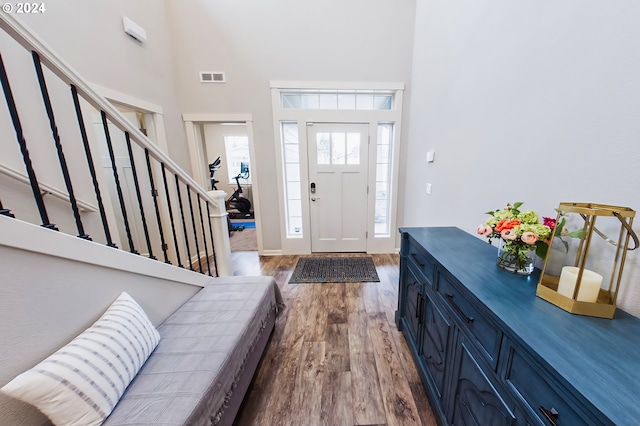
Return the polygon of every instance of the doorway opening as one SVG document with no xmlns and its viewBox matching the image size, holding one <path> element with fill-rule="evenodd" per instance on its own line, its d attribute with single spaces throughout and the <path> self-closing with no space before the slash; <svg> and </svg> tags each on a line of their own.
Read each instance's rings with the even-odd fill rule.
<svg viewBox="0 0 640 426">
<path fill-rule="evenodd" d="M 231 251 L 257 251 L 262 255 L 262 248 L 258 192 L 258 182 L 253 141 L 253 129 L 251 117 L 246 115 L 198 115 L 183 115 L 186 128 L 194 179 L 207 189 L 212 190 L 211 170 L 215 168 L 216 189 L 226 191 L 226 206 L 230 221 L 230 243 Z"/>
</svg>

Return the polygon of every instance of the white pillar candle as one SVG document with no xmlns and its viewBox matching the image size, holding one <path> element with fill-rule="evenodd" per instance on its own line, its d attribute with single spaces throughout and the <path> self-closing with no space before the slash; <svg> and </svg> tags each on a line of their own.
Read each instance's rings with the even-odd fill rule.
<svg viewBox="0 0 640 426">
<path fill-rule="evenodd" d="M 577 300 L 586 302 L 595 303 L 597 300 L 603 278 L 600 274 L 586 269 L 584 268 L 579 291 L 577 296 Z M 576 285 L 579 268 L 571 266 L 564 266 L 561 273 L 557 292 L 569 298 L 573 297 L 574 290 Z"/>
</svg>

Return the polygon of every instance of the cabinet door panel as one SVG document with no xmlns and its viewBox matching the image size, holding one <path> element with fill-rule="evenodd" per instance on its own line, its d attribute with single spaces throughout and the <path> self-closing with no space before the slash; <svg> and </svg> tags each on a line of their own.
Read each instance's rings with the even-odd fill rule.
<svg viewBox="0 0 640 426">
<path fill-rule="evenodd" d="M 425 309 L 422 348 L 420 355 L 421 359 L 429 371 L 438 399 L 442 400 L 442 396 L 444 391 L 446 364 L 451 333 L 451 325 L 449 320 L 431 299 L 427 292 L 424 308 Z"/>
<path fill-rule="evenodd" d="M 408 268 L 405 275 L 405 289 L 404 293 L 406 298 L 405 301 L 405 311 L 403 317 L 408 337 L 417 349 L 419 343 L 418 338 L 418 330 L 420 322 L 421 307 L 422 301 L 422 284 L 416 277 L 412 270 Z"/>
<path fill-rule="evenodd" d="M 484 425 L 499 426 L 510 426 L 516 424 L 516 418 L 493 385 L 484 373 L 465 343 L 462 339 L 457 345 L 458 355 L 456 361 L 456 369 L 454 373 L 452 406 L 450 412 L 452 425 L 459 426 L 480 426 Z"/>
</svg>

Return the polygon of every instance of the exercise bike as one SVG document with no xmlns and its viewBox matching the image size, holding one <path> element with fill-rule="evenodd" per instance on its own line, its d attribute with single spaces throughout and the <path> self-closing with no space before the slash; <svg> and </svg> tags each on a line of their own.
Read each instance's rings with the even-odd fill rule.
<svg viewBox="0 0 640 426">
<path fill-rule="evenodd" d="M 221 159 L 219 156 L 213 163 L 209 164 L 211 186 L 212 190 L 218 190 L 217 185 L 220 181 L 215 179 L 214 174 L 220 167 Z M 230 217 L 227 213 L 227 222 L 229 235 L 235 231 L 242 231 L 246 228 L 240 224 L 240 226 L 234 225 L 231 221 Z M 227 203 L 225 200 L 225 208 Z"/>
<path fill-rule="evenodd" d="M 242 179 L 248 179 L 250 175 L 249 166 L 246 162 L 241 162 L 240 173 L 234 177 L 237 187 L 233 193 L 226 201 L 227 210 L 235 209 L 241 214 L 239 215 L 246 218 L 251 216 L 251 202 L 242 196 L 243 190 L 239 180 Z"/>
</svg>

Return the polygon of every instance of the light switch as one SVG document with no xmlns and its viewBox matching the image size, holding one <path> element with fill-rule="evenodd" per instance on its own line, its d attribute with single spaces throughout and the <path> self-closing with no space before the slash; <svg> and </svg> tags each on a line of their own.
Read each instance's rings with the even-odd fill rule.
<svg viewBox="0 0 640 426">
<path fill-rule="evenodd" d="M 426 156 L 427 160 L 427 163 L 431 163 L 434 162 L 435 152 L 433 151 L 428 151 Z"/>
<path fill-rule="evenodd" d="M 432 185 L 431 183 L 427 183 L 426 186 L 426 194 L 431 195 L 432 191 Z"/>
</svg>

